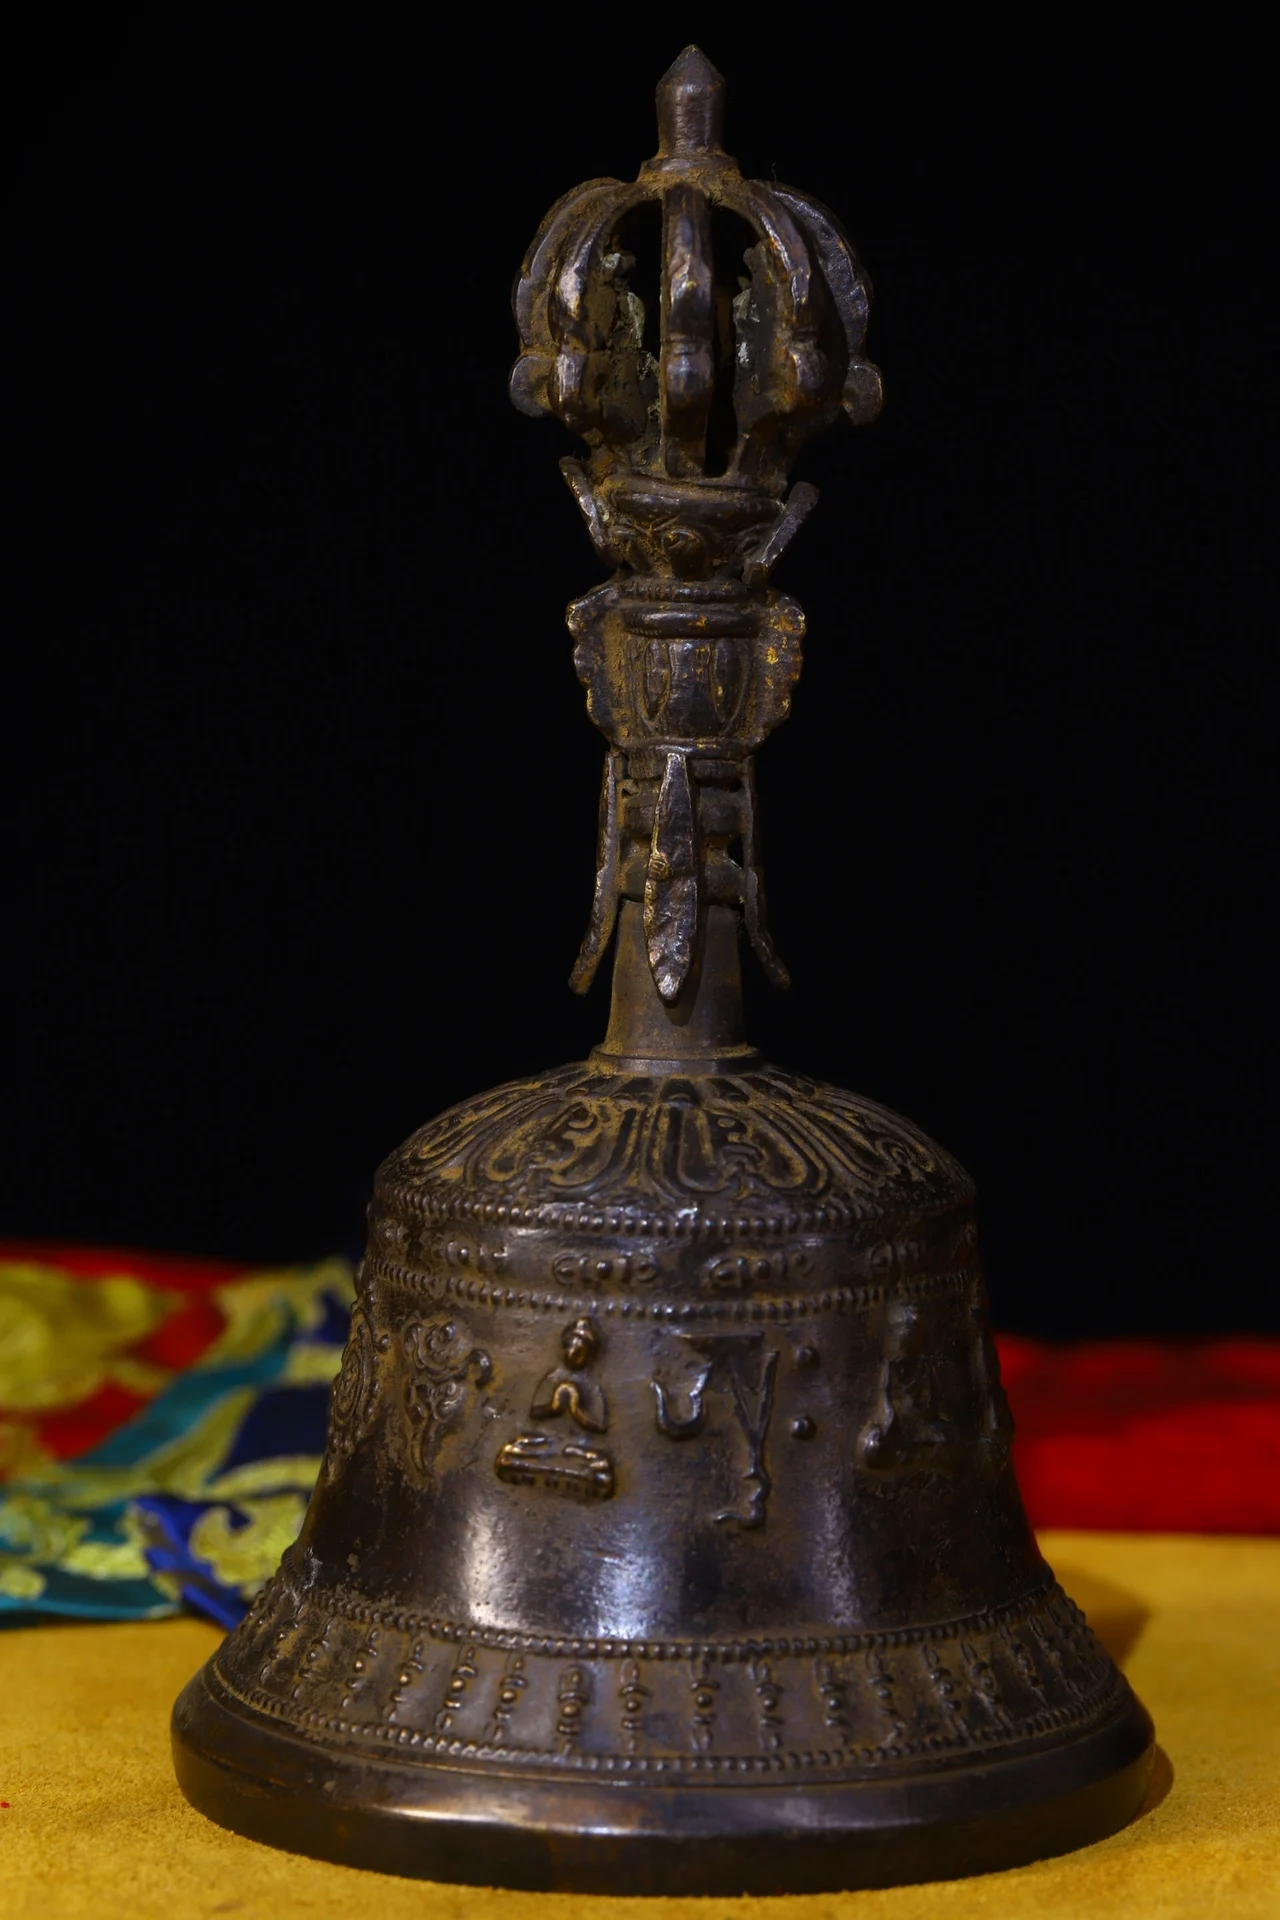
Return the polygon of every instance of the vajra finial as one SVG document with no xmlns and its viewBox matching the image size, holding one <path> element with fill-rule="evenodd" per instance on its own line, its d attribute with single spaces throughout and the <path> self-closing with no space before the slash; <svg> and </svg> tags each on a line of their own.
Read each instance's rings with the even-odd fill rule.
<svg viewBox="0 0 1280 1920">
<path fill-rule="evenodd" d="M 564 197 L 545 219 L 526 257 L 514 296 L 522 350 L 511 377 L 512 400 L 524 413 L 553 413 L 587 444 L 587 456 L 560 462 L 598 552 L 615 570 L 611 582 L 570 605 L 568 620 L 591 717 L 608 738 L 598 874 L 590 925 L 570 981 L 585 992 L 609 943 L 621 898 L 642 899 L 649 966 L 664 1002 L 676 1002 L 692 969 L 706 905 L 741 906 L 755 952 L 775 985 L 788 982 L 767 930 L 757 848 L 753 752 L 787 713 L 801 663 L 802 609 L 767 587 L 770 573 L 818 497 L 812 485 L 786 483 L 802 443 L 843 416 L 862 425 L 881 407 L 880 374 L 863 356 L 870 288 L 851 244 L 827 209 L 785 186 L 745 180 L 722 146 L 724 81 L 697 47 L 687 47 L 657 86 L 659 149 L 633 183 L 594 179 Z"/>
<path fill-rule="evenodd" d="M 649 168 L 673 162 L 677 164 L 700 158 L 704 162 L 713 156 L 723 164 L 734 165 L 722 148 L 725 84 L 721 75 L 697 46 L 686 47 L 658 84 L 656 95 L 659 130 L 659 152 Z"/>
</svg>

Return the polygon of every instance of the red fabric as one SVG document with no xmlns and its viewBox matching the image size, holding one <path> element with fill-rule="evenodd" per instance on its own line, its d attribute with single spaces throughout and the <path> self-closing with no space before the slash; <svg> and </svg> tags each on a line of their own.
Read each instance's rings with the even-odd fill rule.
<svg viewBox="0 0 1280 1920">
<path fill-rule="evenodd" d="M 176 1372 L 192 1364 L 221 1331 L 224 1323 L 223 1316 L 217 1306 L 207 1298 L 193 1297 L 172 1313 L 131 1351 L 156 1366 Z M 211 1280 L 210 1286 L 221 1283 Z"/>
<path fill-rule="evenodd" d="M 1280 1340 L 1238 1337 L 1191 1341 L 1109 1341 L 1057 1345 L 1004 1335 L 998 1339 L 1003 1378 L 1016 1426 L 1015 1463 L 1029 1514 L 1035 1526 L 1187 1532 L 1280 1532 Z"/>
<path fill-rule="evenodd" d="M 997 1337 L 1003 1377 L 1016 1425 L 1015 1458 L 1020 1483 L 1033 1525 L 1145 1531 L 1280 1532 L 1280 1339 L 1233 1338 L 1192 1341 L 1111 1341 L 1056 1344 L 1007 1335 Z M 250 1270 L 234 1263 L 116 1249 L 0 1241 L 0 1260 L 44 1263 L 86 1278 L 124 1272 L 189 1297 L 132 1351 L 172 1372 L 192 1363 L 220 1331 L 223 1318 L 208 1296 L 210 1289 Z M 66 1459 L 96 1444 L 145 1404 L 143 1397 L 109 1383 L 80 1405 L 45 1415 L 37 1424 L 43 1446 Z"/>
<path fill-rule="evenodd" d="M 240 1263 L 143 1252 L 132 1249 L 109 1249 L 48 1242 L 0 1241 L 0 1263 L 44 1265 L 85 1281 L 124 1273 L 164 1292 L 185 1296 L 150 1333 L 128 1349 L 128 1355 L 173 1375 L 192 1365 L 222 1330 L 224 1317 L 209 1295 L 212 1289 L 251 1270 Z M 59 1460 L 79 1457 L 105 1440 L 144 1407 L 152 1396 L 109 1380 L 82 1401 L 34 1416 L 0 1408 L 0 1420 L 30 1430 L 43 1452 Z M 6 1476 L 5 1462 L 0 1458 L 0 1481 Z"/>
<path fill-rule="evenodd" d="M 142 1251 L 128 1248 L 104 1248 L 65 1243 L 0 1239 L 0 1263 L 31 1263 L 56 1267 L 75 1276 L 93 1279 L 110 1274 L 126 1274 L 170 1290 L 201 1292 L 254 1269 L 245 1263 Z"/>
<path fill-rule="evenodd" d="M 37 1436 L 44 1450 L 58 1460 L 76 1458 L 98 1445 L 143 1407 L 149 1397 L 131 1391 L 109 1381 L 89 1397 L 69 1408 L 62 1408 L 26 1422 Z"/>
</svg>

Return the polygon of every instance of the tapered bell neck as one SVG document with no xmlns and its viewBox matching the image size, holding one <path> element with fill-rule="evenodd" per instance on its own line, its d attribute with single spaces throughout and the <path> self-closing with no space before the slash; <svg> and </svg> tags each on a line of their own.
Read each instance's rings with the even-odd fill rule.
<svg viewBox="0 0 1280 1920">
<path fill-rule="evenodd" d="M 619 915 L 610 1020 L 604 1042 L 592 1052 L 592 1064 L 614 1071 L 663 1077 L 690 1076 L 749 1071 L 763 1064 L 763 1056 L 745 1040 L 739 936 L 741 916 L 734 908 L 713 905 L 706 908 L 693 966 L 678 999 L 667 1004 L 657 991 L 646 948 L 641 903 L 627 899 Z"/>
</svg>

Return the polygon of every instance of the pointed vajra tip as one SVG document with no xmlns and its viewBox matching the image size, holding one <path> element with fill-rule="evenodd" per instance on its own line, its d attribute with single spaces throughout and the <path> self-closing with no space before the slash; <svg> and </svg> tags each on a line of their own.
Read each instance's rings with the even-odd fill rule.
<svg viewBox="0 0 1280 1920">
<path fill-rule="evenodd" d="M 656 90 L 661 154 L 665 154 L 719 149 L 723 124 L 725 82 L 720 74 L 697 45 L 690 44 L 680 54 L 661 79 Z"/>
<path fill-rule="evenodd" d="M 723 88 L 723 78 L 697 44 L 690 44 L 680 53 L 659 82 L 659 89 L 679 88 L 691 91 L 703 91 Z"/>
</svg>

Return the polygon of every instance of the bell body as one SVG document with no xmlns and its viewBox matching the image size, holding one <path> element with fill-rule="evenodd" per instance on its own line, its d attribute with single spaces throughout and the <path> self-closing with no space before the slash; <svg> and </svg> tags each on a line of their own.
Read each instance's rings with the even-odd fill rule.
<svg viewBox="0 0 1280 1920">
<path fill-rule="evenodd" d="M 864 424 L 879 408 L 880 376 L 863 355 L 870 286 L 832 213 L 793 188 L 744 179 L 720 142 L 722 78 L 689 47 L 658 85 L 659 150 L 632 182 L 594 179 L 558 201 L 536 234 L 514 291 L 521 348 L 510 391 L 522 411 L 556 416 L 585 450 L 561 465 L 609 578 L 567 612 L 590 715 L 607 739 L 595 900 L 571 984 L 583 990 L 617 940 L 610 1029 L 592 1058 L 457 1105 L 414 1136 L 381 1168 L 324 1465 L 301 1536 L 251 1612 L 177 1702 L 173 1740 L 183 1789 L 210 1816 L 260 1839 L 354 1863 L 443 1879 L 587 1891 L 715 1894 L 832 1889 L 983 1871 L 1100 1839 L 1138 1811 L 1151 1762 L 1151 1722 L 1042 1559 L 1020 1506 L 978 1258 L 971 1182 L 955 1161 L 907 1121 L 870 1101 L 768 1066 L 743 1038 L 738 949 L 744 935 L 775 986 L 788 979 L 768 930 L 756 818 L 755 752 L 788 712 L 801 664 L 802 611 L 768 580 L 817 495 L 787 475 L 803 442 L 841 419 Z M 856 869 L 834 813 L 819 820 L 835 895 Z"/>
<path fill-rule="evenodd" d="M 505 1885 L 661 1892 L 815 1890 L 978 1871 L 1061 1850 L 1115 1829 L 1138 1809 L 1150 1765 L 1151 1723 L 1036 1549 L 1017 1491 L 978 1257 L 972 1186 L 959 1164 L 905 1120 L 868 1100 L 763 1065 L 723 1022 L 700 1033 L 696 982 L 693 1021 L 671 1026 L 684 1060 L 610 1054 L 495 1090 L 450 1110 L 417 1134 L 379 1170 L 349 1347 L 334 1391 L 328 1453 L 302 1535 L 257 1603 L 177 1704 L 174 1741 L 183 1788 L 213 1818 L 278 1844 L 388 1870 Z M 624 909 L 614 1029 L 647 983 L 638 909 Z M 714 908 L 706 971 L 736 933 L 733 914 Z"/>
</svg>

